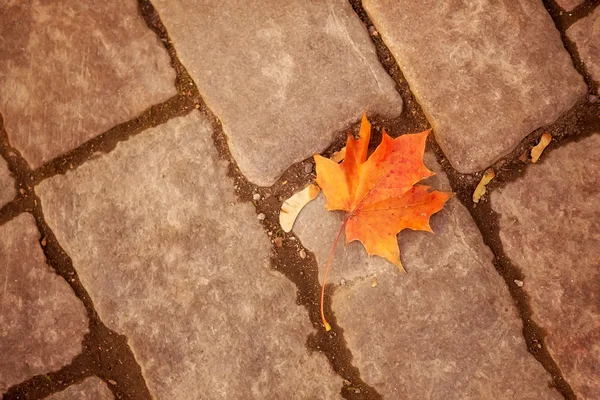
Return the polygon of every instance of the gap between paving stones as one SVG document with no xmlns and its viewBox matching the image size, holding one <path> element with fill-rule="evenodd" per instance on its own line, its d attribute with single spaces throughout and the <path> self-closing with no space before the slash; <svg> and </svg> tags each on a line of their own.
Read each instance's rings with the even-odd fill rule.
<svg viewBox="0 0 600 400">
<path fill-rule="evenodd" d="M 174 117 L 186 114 L 194 108 L 198 109 L 209 118 L 215 129 L 214 141 L 221 156 L 229 162 L 229 175 L 234 178 L 236 195 L 243 201 L 251 201 L 252 194 L 261 191 L 266 194 L 261 197 L 267 201 L 269 188 L 259 188 L 249 183 L 241 174 L 230 153 L 220 122 L 204 104 L 195 85 L 178 59 L 173 45 L 151 3 L 145 0 L 139 0 L 139 9 L 148 26 L 158 35 L 171 57 L 171 63 L 177 74 L 175 85 L 179 94 L 163 103 L 153 106 L 135 119 L 118 125 L 32 171 L 17 151 L 9 146 L 5 139 L 3 157 L 15 159 L 9 165 L 10 172 L 16 177 L 15 184 L 20 191 L 15 199 L 0 209 L 0 223 L 6 222 L 23 212 L 32 212 L 35 216 L 38 227 L 45 242 L 44 253 L 55 269 L 60 269 L 85 305 L 90 315 L 90 331 L 93 323 L 102 330 L 115 335 L 99 321 L 87 293 L 78 280 L 70 259 L 64 252 L 45 223 L 39 201 L 34 191 L 35 185 L 48 178 L 77 167 L 89 159 L 95 158 L 98 151 L 109 153 L 118 143 L 148 128 L 161 124 Z M 373 389 L 361 381 L 359 372 L 351 363 L 351 355 L 343 339 L 343 331 L 337 326 L 327 334 L 320 329 L 319 304 L 320 289 L 316 263 L 313 258 L 311 263 L 301 259 L 298 254 L 300 242 L 290 234 L 290 241 L 298 244 L 290 248 L 274 246 L 273 267 L 286 275 L 298 288 L 298 303 L 307 307 L 312 324 L 318 329 L 318 333 L 308 338 L 307 343 L 309 349 L 321 351 L 327 356 L 333 368 L 348 384 L 341 389 L 343 397 L 350 399 L 377 399 L 382 397 Z M 95 358 L 86 351 L 69 365 L 56 372 L 35 377 L 11 388 L 7 394 L 19 399 L 25 393 L 45 396 L 77 382 L 94 373 L 82 368 L 86 360 Z M 270 203 L 263 204 L 272 209 L 263 224 L 270 233 L 269 227 L 278 227 L 277 217 L 284 191 L 287 196 L 296 185 L 291 184 L 282 191 L 277 190 Z M 126 344 L 126 339 L 121 336 L 136 370 L 141 371 Z M 140 372 L 139 376 L 143 389 L 137 391 L 149 394 Z M 118 398 L 129 398 L 134 392 L 121 393 L 117 391 Z M 269 211 L 254 201 L 258 213 Z M 110 374 L 111 378 L 122 388 L 128 387 Z M 92 333 L 85 341 L 98 342 Z M 95 371 L 98 376 L 110 376 L 104 371 Z M 288 172 L 272 188 L 284 182 Z M 97 347 L 84 344 L 84 349 Z M 277 198 L 272 208 L 267 206 Z M 15 163 L 21 166 L 14 168 Z"/>
<path fill-rule="evenodd" d="M 1 133 L 3 139 L 0 145 L 4 150 L 0 149 L 4 157 L 9 164 L 9 170 L 14 177 L 17 191 L 16 197 L 0 209 L 0 225 L 9 221 L 25 211 L 30 211 L 34 208 L 30 197 L 23 196 L 23 192 L 30 190 L 42 181 L 55 175 L 62 174 L 81 165 L 88 160 L 99 156 L 98 152 L 109 153 L 120 141 L 125 141 L 130 137 L 147 129 L 164 123 L 172 118 L 185 115 L 198 106 L 197 99 L 193 95 L 181 94 L 171 98 L 164 102 L 151 106 L 139 116 L 129 121 L 124 122 L 89 140 L 74 149 L 51 160 L 34 170 L 31 170 L 19 151 L 9 146 L 1 115 L 0 117 Z M 18 165 L 18 168 L 11 168 L 9 159 L 13 159 L 13 165 Z"/>
<path fill-rule="evenodd" d="M 44 253 L 53 267 L 62 269 L 70 286 L 79 288 L 80 292 L 76 292 L 90 313 L 90 333 L 84 340 L 84 353 L 73 360 L 71 364 L 58 371 L 32 378 L 13 387 L 5 395 L 5 399 L 20 398 L 34 398 L 51 394 L 94 374 L 117 382 L 117 389 L 109 385 L 118 398 L 146 397 L 150 396 L 140 371 L 127 344 L 125 338 L 109 330 L 98 319 L 90 299 L 78 280 L 70 259 L 62 250 L 44 221 L 39 201 L 34 191 L 35 185 L 48 178 L 75 168 L 92 158 L 100 151 L 108 153 L 120 142 L 148 128 L 161 124 L 174 117 L 187 114 L 193 108 L 200 108 L 198 90 L 177 58 L 174 48 L 151 4 L 146 1 L 140 1 L 140 11 L 151 29 L 158 34 L 169 53 L 177 73 L 176 85 L 179 95 L 150 108 L 137 118 L 119 125 L 32 171 L 16 149 L 9 147 L 7 138 L 0 146 L 5 150 L 1 153 L 9 162 L 9 169 L 15 178 L 15 183 L 19 192 L 16 198 L 0 209 L 0 224 L 7 222 L 23 212 L 34 212 L 38 227 L 46 243 Z M 358 370 L 351 365 L 351 355 L 342 338 L 342 332 L 337 328 L 328 335 L 318 334 L 306 341 L 310 348 L 324 352 L 337 373 L 349 383 L 342 390 L 342 394 L 349 399 L 379 399 L 377 392 L 361 381 Z M 288 265 L 284 261 L 284 269 L 289 271 L 288 278 L 298 275 L 299 297 L 306 300 L 301 302 L 308 308 L 315 326 L 320 327 L 318 307 L 319 289 L 316 263 L 312 264 L 312 274 L 308 271 L 297 274 L 292 270 L 300 270 L 297 266 Z M 101 354 L 93 354 L 96 349 L 102 351 L 102 346 L 95 344 L 110 343 L 103 348 L 123 348 L 131 359 L 129 367 L 139 372 L 137 388 L 129 382 L 127 371 L 116 367 L 111 374 L 111 364 L 107 362 L 100 368 L 85 367 L 90 361 L 111 358 Z M 249 190 L 242 190 L 251 186 L 241 175 L 230 155 L 225 136 L 219 122 L 203 103 L 201 111 L 209 116 L 211 121 L 218 126 L 215 142 L 222 141 L 223 146 L 218 146 L 222 156 L 230 161 L 229 171 L 236 181 L 236 192 L 242 201 L 250 201 Z M 119 346 L 105 336 L 116 335 L 123 343 Z M 312 299 L 312 314 L 307 299 Z M 113 373 L 120 369 L 120 379 Z M 49 254 L 51 248 L 58 249 Z"/>
<path fill-rule="evenodd" d="M 171 60 L 171 65 L 176 72 L 175 85 L 178 94 L 163 102 L 152 106 L 135 118 L 117 125 L 71 150 L 49 161 L 32 171 L 17 150 L 9 146 L 1 114 L 0 122 L 6 150 L 4 158 L 16 156 L 18 160 L 22 160 L 21 168 L 10 170 L 15 179 L 17 194 L 13 200 L 0 208 L 0 225 L 9 221 L 23 212 L 32 210 L 32 203 L 31 198 L 24 198 L 19 190 L 28 190 L 44 180 L 58 174 L 63 174 L 70 169 L 76 168 L 87 160 L 97 157 L 97 152 L 107 153 L 114 149 L 117 143 L 126 140 L 130 137 L 152 127 L 162 124 L 175 117 L 185 115 L 195 108 L 199 108 L 199 92 L 187 72 L 178 59 L 174 48 L 164 29 L 158 28 L 160 23 L 152 5 L 148 1 L 140 0 L 138 4 L 139 11 L 149 28 L 157 34 L 168 53 Z"/>
<path fill-rule="evenodd" d="M 31 170 L 19 151 L 10 146 L 1 115 L 0 116 L 0 154 L 7 162 L 9 170 L 15 179 L 16 197 L 0 209 L 0 225 L 7 222 L 24 212 L 33 213 L 41 238 L 40 243 L 49 265 L 70 284 L 76 295 L 84 304 L 88 313 L 90 331 L 84 338 L 82 345 L 83 351 L 68 365 L 56 371 L 34 377 L 12 387 L 4 395 L 3 399 L 40 398 L 61 390 L 90 376 L 95 375 L 105 380 L 117 399 L 136 399 L 151 398 L 139 366 L 127 344 L 127 338 L 108 329 L 99 319 L 87 292 L 80 283 L 69 256 L 63 250 L 45 221 L 39 200 L 33 188 L 41 181 L 57 174 L 64 174 L 67 170 L 72 169 L 97 156 L 97 152 L 110 152 L 118 142 L 127 140 L 131 136 L 163 123 L 172 118 L 186 114 L 198 107 L 198 92 L 184 69 L 174 55 L 174 49 L 161 37 L 171 58 L 171 64 L 176 72 L 175 86 L 179 94 L 161 103 L 152 106 L 137 117 L 116 126 L 84 143 L 76 148 L 46 163 L 35 170 Z M 140 2 L 140 12 L 143 13 L 143 7 Z"/>
<path fill-rule="evenodd" d="M 559 19 L 561 28 L 558 30 L 566 30 L 577 21 L 591 14 L 594 10 L 600 4 L 600 0 L 587 0 L 570 11 L 563 10 L 561 6 L 556 3 L 556 0 L 543 0 L 546 8 L 554 19 L 555 17 Z"/>
<path fill-rule="evenodd" d="M 600 83 L 594 81 L 588 71 L 579 54 L 576 44 L 569 39 L 566 34 L 567 29 L 576 22 L 592 13 L 596 7 L 600 5 L 600 0 L 588 0 L 583 3 L 570 12 L 565 11 L 552 0 L 542 0 L 545 6 L 553 20 L 556 27 L 560 33 L 561 39 L 565 48 L 570 55 L 574 66 L 583 78 L 588 88 L 588 92 L 590 95 L 599 93 L 599 87 Z"/>
<path fill-rule="evenodd" d="M 523 323 L 523 334 L 529 351 L 551 375 L 553 385 L 567 399 L 575 399 L 575 394 L 564 379 L 560 370 L 544 345 L 544 331 L 531 320 L 531 309 L 524 291 L 514 283 L 514 279 L 523 279 L 521 270 L 513 265 L 504 253 L 499 237 L 497 220 L 499 216 L 492 211 L 487 198 L 474 209 L 471 196 L 483 173 L 461 174 L 454 170 L 431 135 L 428 144 L 434 151 L 460 201 L 469 210 L 479 229 L 485 242 L 495 255 L 494 265 L 506 283 Z M 582 139 L 600 130 L 600 104 L 580 103 L 575 106 L 550 126 L 542 127 L 529 134 L 513 151 L 492 165 L 497 172 L 497 177 L 488 187 L 488 196 L 493 190 L 521 176 L 529 165 L 529 161 L 520 161 L 519 157 L 524 154 L 528 155 L 532 147 L 536 145 L 542 133 L 549 132 L 554 138 L 546 153 L 564 144 Z M 379 36 L 363 8 L 359 0 L 350 0 L 351 5 L 368 29 L 376 47 L 379 60 L 389 74 L 393 78 L 405 104 L 405 108 L 401 116 L 395 119 L 386 119 L 375 116 L 371 117 L 374 132 L 371 146 L 371 150 L 381 141 L 381 128 L 386 127 L 394 137 L 401 133 L 418 132 L 430 127 L 428 122 L 393 57 Z M 280 202 L 314 179 L 314 175 L 307 176 L 306 170 L 314 171 L 313 159 L 307 159 L 290 167 L 272 188 L 277 188 Z M 344 146 L 346 137 L 345 133 L 341 132 L 336 137 L 328 149 L 323 152 L 326 157 Z M 326 296 L 329 303 L 333 292 L 333 285 L 328 285 Z M 355 134 L 358 130 L 358 123 L 351 128 Z M 308 252 L 310 260 L 314 263 L 314 255 Z M 591 94 L 594 90 L 586 79 Z M 288 186 L 277 187 L 286 181 Z M 330 308 L 325 312 L 331 316 Z M 560 35 L 565 38 L 563 30 Z M 582 7 L 590 5 L 586 3 Z"/>
<path fill-rule="evenodd" d="M 306 307 L 311 322 L 317 331 L 307 339 L 307 346 L 309 350 L 322 352 L 327 358 L 333 370 L 347 382 L 341 389 L 342 396 L 347 399 L 382 399 L 378 392 L 361 380 L 359 370 L 352 365 L 352 356 L 343 338 L 343 331 L 335 322 L 335 318 L 331 319 L 333 329 L 328 333 L 322 329 L 319 311 L 320 285 L 318 279 L 318 269 L 314 256 L 311 255 L 305 259 L 300 258 L 299 251 L 302 247 L 295 235 L 284 233 L 279 226 L 278 215 L 282 201 L 302 184 L 303 179 L 294 179 L 293 176 L 300 177 L 300 163 L 296 164 L 297 168 L 288 169 L 272 187 L 259 187 L 249 182 L 242 174 L 232 156 L 220 121 L 205 104 L 191 78 L 189 82 L 190 89 L 199 102 L 198 110 L 211 122 L 213 129 L 213 140 L 220 157 L 228 162 L 228 176 L 234 178 L 234 191 L 241 202 L 252 202 L 256 209 L 257 215 L 264 214 L 265 218 L 261 222 L 273 244 L 272 268 L 283 274 L 297 286 L 297 303 Z M 152 4 L 146 0 L 139 0 L 140 10 L 149 27 L 158 35 L 170 54 L 177 72 L 189 78 L 185 68 L 178 59 L 175 50 L 166 30 Z M 260 194 L 260 200 L 253 200 L 253 194 Z"/>
<path fill-rule="evenodd" d="M 59 391 L 90 376 L 97 376 L 108 382 L 116 382 L 116 385 L 108 384 L 117 399 L 130 399 L 151 398 L 142 376 L 141 370 L 127 344 L 127 338 L 110 330 L 100 321 L 89 295 L 78 279 L 70 258 L 64 251 L 45 221 L 40 201 L 33 188 L 26 180 L 32 172 L 27 163 L 17 150 L 10 147 L 1 116 L 0 117 L 0 155 L 7 161 L 8 167 L 15 179 L 15 184 L 19 191 L 18 197 L 13 202 L 16 213 L 29 212 L 33 215 L 41 238 L 40 245 L 49 266 L 60 276 L 65 279 L 86 309 L 89 323 L 89 331 L 84 337 L 82 344 L 82 353 L 75 357 L 70 364 L 57 371 L 35 376 L 10 388 L 3 396 L 4 400 L 42 398 Z"/>
<path fill-rule="evenodd" d="M 514 279 L 522 279 L 522 272 L 510 262 L 499 239 L 498 224 L 498 215 L 492 211 L 489 202 L 485 201 L 474 209 L 471 196 L 483 173 L 469 174 L 461 174 L 454 170 L 436 142 L 434 137 L 430 135 L 429 144 L 436 153 L 438 160 L 444 169 L 457 196 L 463 205 L 469 210 L 477 225 L 485 242 L 494 254 L 494 265 L 500 275 L 504 278 L 523 322 L 523 334 L 530 352 L 552 376 L 552 383 L 566 399 L 574 399 L 575 395 L 568 383 L 564 379 L 560 370 L 544 345 L 544 331 L 531 320 L 531 309 L 524 291 L 514 283 Z M 530 149 L 537 143 L 542 133 L 549 132 L 554 138 L 552 145 L 545 151 L 550 151 L 564 143 L 591 135 L 600 125 L 600 104 L 583 103 L 575 106 L 552 125 L 538 129 L 529 135 L 508 155 L 504 157 L 493 165 L 499 176 L 495 182 L 487 187 L 492 191 L 497 185 L 519 177 L 528 163 L 517 159 L 523 154 L 529 154 Z M 403 117 L 410 119 L 411 115 L 419 122 L 427 120 L 410 91 L 401 71 L 387 47 L 383 42 L 362 6 L 361 0 L 349 0 L 355 11 L 367 28 L 376 47 L 378 58 L 386 70 L 395 81 L 410 114 Z M 575 63 L 584 67 L 578 70 L 586 79 L 590 95 L 596 90 L 578 55 L 574 55 L 569 47 L 565 45 Z M 402 116 L 389 124 L 396 136 L 400 132 L 406 132 L 407 127 L 401 123 Z M 564 29 L 552 15 L 565 44 L 566 38 Z M 590 13 L 598 2 L 587 2 L 580 7 L 591 7 L 585 11 Z M 580 15 L 587 15 L 581 10 Z"/>
<path fill-rule="evenodd" d="M 96 151 L 110 151 L 119 142 L 150 127 L 163 123 L 173 117 L 186 114 L 195 107 L 208 116 L 215 127 L 215 143 L 222 157 L 230 162 L 229 173 L 234 179 L 236 192 L 241 201 L 251 201 L 254 193 L 261 194 L 261 201 L 254 201 L 257 211 L 268 215 L 263 223 L 274 243 L 285 234 L 278 228 L 277 215 L 281 201 L 313 178 L 305 172 L 305 167 L 312 164 L 312 160 L 308 159 L 289 168 L 275 185 L 268 188 L 255 187 L 242 176 L 229 152 L 225 135 L 217 118 L 202 104 L 196 87 L 177 58 L 175 50 L 151 4 L 144 0 L 140 0 L 140 11 L 151 29 L 158 34 L 168 51 L 177 74 L 176 84 L 179 95 L 151 108 L 136 119 L 117 126 L 80 146 L 76 149 L 47 163 L 34 171 L 23 168 L 13 168 L 9 162 L 9 168 L 16 178 L 18 189 L 26 187 L 25 194 L 19 193 L 15 199 L 0 209 L 0 225 L 10 215 L 10 219 L 24 211 L 37 212 L 36 220 L 42 232 L 44 223 L 41 209 L 35 204 L 36 198 L 31 187 L 42 180 L 81 164 L 93 156 Z M 346 398 L 380 398 L 378 394 L 360 380 L 358 370 L 351 365 L 351 355 L 342 338 L 343 330 L 336 326 L 330 335 L 322 335 L 318 315 L 318 285 L 316 261 L 311 253 L 304 261 L 297 255 L 301 245 L 293 235 L 287 235 L 289 239 L 274 247 L 273 267 L 284 273 L 299 289 L 298 302 L 308 308 L 312 323 L 320 330 L 308 340 L 308 347 L 324 351 L 338 374 L 350 382 L 350 386 L 363 389 L 360 396 L 344 387 L 343 393 Z M 405 103 L 405 109 L 399 118 L 388 120 L 374 117 L 375 143 L 381 139 L 380 126 L 391 126 L 393 131 L 414 132 L 426 129 L 428 123 L 393 58 L 379 37 L 358 1 L 350 0 L 354 9 L 369 29 L 381 63 L 394 80 Z M 467 194 L 477 182 L 477 174 L 461 175 L 452 170 L 437 146 L 433 144 L 454 187 L 462 187 Z M 572 126 L 568 121 L 585 119 L 594 113 L 594 107 L 583 105 L 568 113 L 567 122 L 553 129 L 564 132 L 565 127 Z M 343 146 L 346 134 L 340 133 L 325 154 L 335 151 Z M 518 148 L 530 148 L 541 133 L 541 129 L 528 136 Z M 501 164 L 511 159 L 514 164 L 505 164 L 505 168 L 514 168 L 519 152 L 515 151 L 494 165 Z M 78 363 L 79 356 L 72 364 L 53 374 L 64 376 L 74 372 L 70 367 Z M 14 387 L 40 386 L 36 378 Z M 487 228 L 473 215 L 485 239 Z M 15 158 L 24 162 L 17 152 L 10 150 L 16 157 L 3 153 L 4 158 Z M 463 203 L 471 210 L 469 196 Z M 559 144 L 557 139 L 547 151 Z M 326 294 L 330 298 L 332 291 L 330 286 Z M 19 178 L 28 177 L 31 183 Z M 503 275 L 511 289 L 510 281 Z M 503 178 L 497 182 L 507 182 Z M 496 186 L 490 185 L 491 191 Z"/>
</svg>

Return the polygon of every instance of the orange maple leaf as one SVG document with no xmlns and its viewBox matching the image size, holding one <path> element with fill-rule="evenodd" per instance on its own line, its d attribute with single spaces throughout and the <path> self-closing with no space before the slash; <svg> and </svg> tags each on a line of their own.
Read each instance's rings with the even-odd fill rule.
<svg viewBox="0 0 600 400">
<path fill-rule="evenodd" d="M 421 230 L 432 232 L 429 221 L 431 215 L 441 210 L 444 204 L 453 194 L 436 191 L 429 191 L 429 187 L 415 184 L 423 179 L 435 175 L 424 164 L 422 159 L 429 130 L 415 134 L 409 134 L 393 139 L 383 131 L 382 142 L 367 160 L 367 154 L 371 130 L 371 126 L 367 118 L 363 115 L 358 140 L 348 133 L 345 160 L 340 164 L 319 155 L 314 155 L 317 175 L 316 181 L 325 193 L 327 210 L 343 210 L 347 212 L 332 248 L 326 268 L 321 294 L 321 317 L 326 330 L 330 330 L 330 326 L 324 318 L 323 303 L 325 282 L 335 248 L 345 226 L 346 229 L 346 243 L 356 240 L 360 241 L 370 255 L 377 255 L 385 258 L 403 270 L 396 236 L 403 229 Z"/>
</svg>

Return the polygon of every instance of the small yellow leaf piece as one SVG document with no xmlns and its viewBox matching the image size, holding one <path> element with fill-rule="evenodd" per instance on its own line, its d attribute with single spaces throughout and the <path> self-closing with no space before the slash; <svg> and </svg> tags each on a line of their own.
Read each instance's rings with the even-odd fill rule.
<svg viewBox="0 0 600 400">
<path fill-rule="evenodd" d="M 297 217 L 300 212 L 308 203 L 316 198 L 320 191 L 320 189 L 316 184 L 311 184 L 300 191 L 296 193 L 284 202 L 281 208 L 279 219 L 280 224 L 285 233 L 290 232 Z"/>
<path fill-rule="evenodd" d="M 346 147 L 343 147 L 342 149 L 334 153 L 329 159 L 337 163 L 343 161 L 346 155 Z"/>
<path fill-rule="evenodd" d="M 547 133 L 544 133 L 541 137 L 540 141 L 531 151 L 531 158 L 533 163 L 536 163 L 539 159 L 542 153 L 547 146 L 548 146 L 552 139 L 551 135 Z"/>
<path fill-rule="evenodd" d="M 484 173 L 482 177 L 473 194 L 473 202 L 478 203 L 480 199 L 486 192 L 486 185 L 495 177 L 495 173 L 493 169 L 489 167 Z"/>
</svg>

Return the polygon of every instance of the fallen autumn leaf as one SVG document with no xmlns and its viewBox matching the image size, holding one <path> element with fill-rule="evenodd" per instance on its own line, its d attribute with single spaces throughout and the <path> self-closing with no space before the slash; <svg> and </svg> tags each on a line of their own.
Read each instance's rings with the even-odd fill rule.
<svg viewBox="0 0 600 400">
<path fill-rule="evenodd" d="M 321 318 L 326 330 L 332 329 L 324 317 L 323 306 L 325 283 L 335 248 L 345 227 L 346 243 L 356 240 L 360 241 L 370 255 L 377 255 L 385 258 L 403 270 L 396 236 L 403 229 L 421 230 L 432 232 L 429 223 L 430 216 L 439 211 L 452 194 L 436 191 L 429 191 L 429 187 L 414 184 L 434 174 L 422 163 L 426 139 L 429 131 L 413 134 L 404 135 L 394 139 L 383 132 L 382 142 L 367 160 L 367 154 L 371 130 L 370 122 L 363 115 L 358 140 L 349 134 L 347 140 L 345 159 L 340 164 L 319 155 L 315 155 L 317 177 L 316 182 L 323 190 L 327 201 L 326 206 L 327 210 L 343 210 L 347 212 L 333 245 L 325 271 L 324 280 L 321 292 Z"/>
</svg>

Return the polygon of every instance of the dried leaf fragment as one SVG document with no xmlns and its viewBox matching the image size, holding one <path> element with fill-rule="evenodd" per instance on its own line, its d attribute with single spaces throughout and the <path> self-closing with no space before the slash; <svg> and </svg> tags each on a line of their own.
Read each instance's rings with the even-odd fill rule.
<svg viewBox="0 0 600 400">
<path fill-rule="evenodd" d="M 495 177 L 495 173 L 493 169 L 489 167 L 484 173 L 482 177 L 473 194 L 472 198 L 473 202 L 478 203 L 480 199 L 486 192 L 486 185 Z"/>
<path fill-rule="evenodd" d="M 533 163 L 536 163 L 539 159 L 542 153 L 547 146 L 548 146 L 552 139 L 551 135 L 547 133 L 544 133 L 541 137 L 539 142 L 531 151 L 531 158 Z"/>
<path fill-rule="evenodd" d="M 319 194 L 320 189 L 316 184 L 311 184 L 293 195 L 282 204 L 279 219 L 280 224 L 282 228 L 286 233 L 291 231 L 294 223 L 298 215 L 303 208 Z"/>
</svg>

